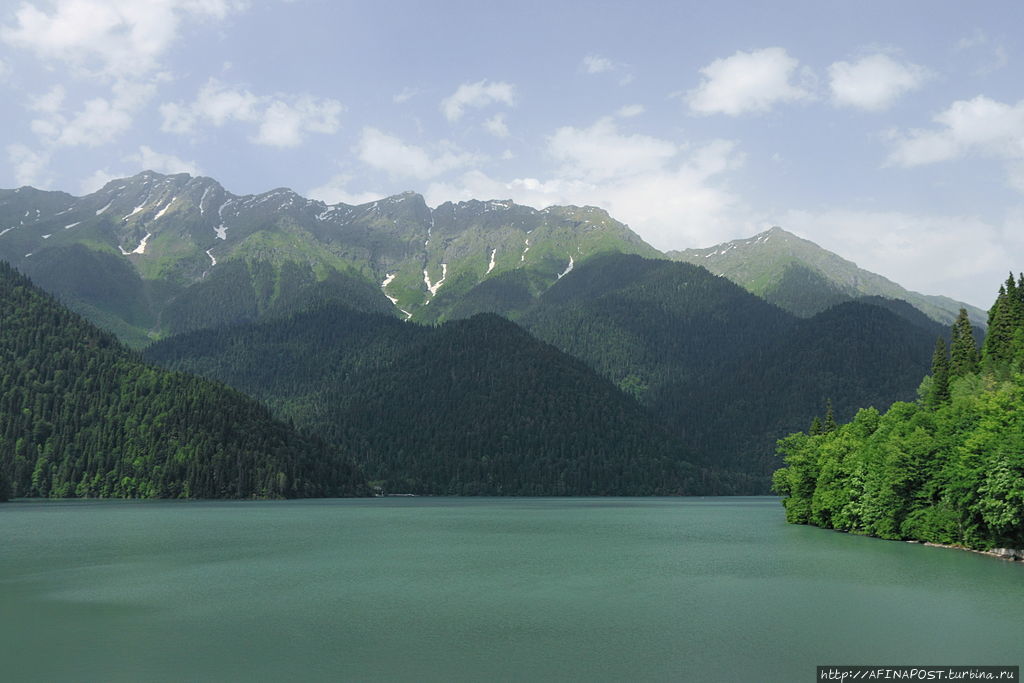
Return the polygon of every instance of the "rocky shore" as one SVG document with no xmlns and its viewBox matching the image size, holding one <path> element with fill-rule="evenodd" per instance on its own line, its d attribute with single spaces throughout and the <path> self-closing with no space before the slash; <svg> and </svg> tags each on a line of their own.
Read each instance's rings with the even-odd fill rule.
<svg viewBox="0 0 1024 683">
<path fill-rule="evenodd" d="M 1024 561 L 1024 549 L 1002 548 L 996 548 L 989 550 L 978 550 L 955 545 L 943 544 L 928 542 L 908 541 L 914 543 L 920 543 L 926 546 L 957 549 L 991 556 L 1010 561 Z"/>
</svg>

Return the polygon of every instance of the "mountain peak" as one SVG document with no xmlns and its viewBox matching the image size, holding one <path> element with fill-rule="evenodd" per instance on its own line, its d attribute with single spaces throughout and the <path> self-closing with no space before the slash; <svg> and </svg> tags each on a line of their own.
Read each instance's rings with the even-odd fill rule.
<svg viewBox="0 0 1024 683">
<path fill-rule="evenodd" d="M 861 269 L 854 263 L 778 226 L 774 226 L 750 238 L 740 239 L 701 249 L 691 249 L 667 253 L 670 258 L 699 265 L 798 315 L 813 315 L 839 302 L 866 296 L 875 296 L 907 301 L 934 320 L 944 324 L 952 323 L 961 307 L 966 308 L 975 324 L 985 324 L 985 313 L 968 304 L 910 291 L 880 275 Z"/>
</svg>

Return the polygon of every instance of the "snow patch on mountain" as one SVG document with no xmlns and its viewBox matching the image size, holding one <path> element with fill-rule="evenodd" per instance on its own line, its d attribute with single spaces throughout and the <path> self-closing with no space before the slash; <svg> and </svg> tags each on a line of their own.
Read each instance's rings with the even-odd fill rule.
<svg viewBox="0 0 1024 683">
<path fill-rule="evenodd" d="M 570 256 L 568 264 L 565 270 L 558 275 L 556 279 L 560 279 L 572 271 L 574 267 L 574 261 L 572 256 Z"/>
<path fill-rule="evenodd" d="M 217 263 L 217 261 L 213 254 L 211 253 L 212 249 L 210 249 L 205 252 L 207 255 L 211 260 L 211 267 L 215 266 Z"/>
<path fill-rule="evenodd" d="M 382 282 L 380 286 L 382 290 L 386 297 L 390 300 L 392 304 L 397 306 L 397 298 L 392 296 L 387 292 L 386 288 L 396 277 L 397 273 L 389 273 Z"/>
<path fill-rule="evenodd" d="M 98 216 L 107 211 L 113 203 L 113 199 L 101 208 L 97 210 L 96 210 L 95 214 Z"/>
<path fill-rule="evenodd" d="M 491 252 L 489 265 L 485 275 L 490 273 L 494 268 L 496 264 L 496 259 L 495 261 L 496 253 L 496 248 Z"/>
<path fill-rule="evenodd" d="M 19 226 L 15 226 L 13 227 L 9 227 L 1 231 L 0 232 L 0 236 L 2 236 L 7 233 Z"/>
<path fill-rule="evenodd" d="M 127 221 L 130 217 L 142 211 L 145 207 L 145 203 L 143 203 L 134 208 L 129 214 L 125 215 L 122 219 L 123 221 Z"/>
<path fill-rule="evenodd" d="M 530 242 L 528 238 L 524 242 L 525 246 L 521 255 L 521 262 L 525 262 L 526 255 L 530 248 Z"/>
<path fill-rule="evenodd" d="M 132 254 L 144 254 L 147 246 L 148 240 L 152 235 L 151 233 L 147 233 L 142 239 L 138 246 L 134 249 L 130 251 L 126 251 L 123 247 L 120 246 L 118 247 L 122 254 L 126 256 Z"/>
<path fill-rule="evenodd" d="M 171 206 L 177 198 L 176 196 L 171 198 L 171 200 L 158 212 L 154 218 L 154 220 L 158 220 L 164 215 L 165 215 Z"/>
<path fill-rule="evenodd" d="M 423 270 L 424 281 L 427 288 L 431 295 L 431 296 L 435 296 L 440 287 L 443 285 L 446 279 L 447 271 L 447 264 L 442 262 L 442 278 L 435 283 L 432 284 L 427 268 Z"/>
<path fill-rule="evenodd" d="M 205 188 L 203 193 L 199 201 L 198 206 L 201 215 L 205 215 L 204 203 L 208 195 L 212 188 L 213 187 L 209 186 Z"/>
<path fill-rule="evenodd" d="M 223 216 L 224 210 L 235 200 L 229 200 L 221 205 L 218 210 L 218 216 L 220 220 L 220 224 L 214 228 L 215 233 L 217 238 L 226 241 L 227 237 L 227 227 L 225 224 Z"/>
</svg>

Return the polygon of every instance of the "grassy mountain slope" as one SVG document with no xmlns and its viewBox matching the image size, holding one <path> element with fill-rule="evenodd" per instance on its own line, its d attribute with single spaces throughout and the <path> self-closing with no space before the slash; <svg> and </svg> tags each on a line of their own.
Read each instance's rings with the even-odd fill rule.
<svg viewBox="0 0 1024 683">
<path fill-rule="evenodd" d="M 89 497 L 158 497 L 229 498 L 352 495 L 366 491 L 359 474 L 349 462 L 319 442 L 301 436 L 271 417 L 265 408 L 233 390 L 205 380 L 148 366 L 113 338 L 56 303 L 8 265 L 0 261 L 0 475 L 15 496 Z"/>
<path fill-rule="evenodd" d="M 966 308 L 975 325 L 985 325 L 986 313 L 975 307 L 945 297 L 924 295 L 909 291 L 881 276 L 859 268 L 854 263 L 778 227 L 773 228 L 748 239 L 736 240 L 707 248 L 668 252 L 669 258 L 702 266 L 714 273 L 725 276 L 753 293 L 793 313 L 806 317 L 822 311 L 839 302 L 865 296 L 876 296 L 907 301 L 937 322 L 948 325 L 955 319 L 960 308 Z"/>
<path fill-rule="evenodd" d="M 356 309 L 435 323 L 453 317 L 452 308 L 473 309 L 461 303 L 461 296 L 478 285 L 511 273 L 524 273 L 532 297 L 545 289 L 576 263 L 607 250 L 655 256 L 659 254 L 625 226 L 594 207 L 552 207 L 540 211 L 505 200 L 448 202 L 431 211 L 420 195 L 408 192 L 358 206 L 310 201 L 283 187 L 258 195 L 234 196 L 210 178 L 145 173 L 114 181 L 84 198 L 26 188 L 0 191 L 0 258 L 8 259 L 73 308 L 138 346 L 155 337 L 211 326 L 266 319 L 334 299 Z"/>
</svg>

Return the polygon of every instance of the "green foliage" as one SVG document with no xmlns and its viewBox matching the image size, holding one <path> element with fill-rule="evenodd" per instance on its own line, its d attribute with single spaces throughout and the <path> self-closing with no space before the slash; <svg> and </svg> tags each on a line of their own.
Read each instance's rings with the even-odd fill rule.
<svg viewBox="0 0 1024 683">
<path fill-rule="evenodd" d="M 854 421 L 826 434 L 794 434 L 778 442 L 778 450 L 787 465 L 773 474 L 775 490 L 783 496 L 788 520 L 892 539 L 910 539 L 984 549 L 999 547 L 1024 548 L 1024 376 L 1015 365 L 1014 346 L 1024 327 L 1024 316 L 1015 317 L 1013 298 L 1021 295 L 1012 277 L 1001 289 L 992 313 L 995 341 L 986 340 L 982 372 L 971 372 L 973 337 L 963 315 L 953 325 L 954 370 L 950 373 L 942 340 L 936 346 L 931 376 L 923 382 L 921 403 L 896 403 L 881 417 L 875 410 L 859 412 Z"/>
<path fill-rule="evenodd" d="M 967 311 L 961 307 L 958 317 L 953 325 L 950 358 L 949 373 L 952 378 L 961 377 L 976 372 L 978 368 L 979 358 L 977 346 Z"/>
<path fill-rule="evenodd" d="M 1013 370 L 1021 370 L 1021 362 L 1024 358 L 1024 287 L 1018 285 L 1011 273 L 1005 284 L 1001 286 L 996 300 L 989 312 L 988 331 L 982 348 L 981 363 L 986 371 L 1005 377 Z"/>
<path fill-rule="evenodd" d="M 803 428 L 831 397 L 836 416 L 849 418 L 859 405 L 912 399 L 921 375 L 927 371 L 933 339 L 943 328 L 929 320 L 909 320 L 881 306 L 849 301 L 808 319 L 797 318 L 697 266 L 609 253 L 584 263 L 541 295 L 540 302 L 517 319 L 534 335 L 577 357 L 636 397 L 706 465 L 745 473 L 759 481 L 757 492 L 767 492 L 769 473 L 777 467 L 773 444 L 784 435 Z"/>
<path fill-rule="evenodd" d="M 936 341 L 931 364 L 931 376 L 932 380 L 928 387 L 924 400 L 926 405 L 934 407 L 949 400 L 950 363 L 944 339 L 940 336 Z"/>
<path fill-rule="evenodd" d="M 537 340 L 509 321 L 487 313 L 432 328 L 329 305 L 285 320 L 181 335 L 149 347 L 146 357 L 169 367 L 192 371 L 225 382 L 266 401 L 277 413 L 356 456 L 369 477 L 387 491 L 429 494 L 485 495 L 640 495 L 750 491 L 748 480 L 689 464 L 687 452 L 636 403 L 582 363 Z"/>
<path fill-rule="evenodd" d="M 364 490 L 353 466 L 319 442 L 298 435 L 283 424 L 273 420 L 266 409 L 235 391 L 194 377 L 150 367 L 108 335 L 58 305 L 5 263 L 0 261 L 0 478 L 14 496 L 164 498 L 221 498 L 280 497 L 354 494 Z"/>
</svg>

